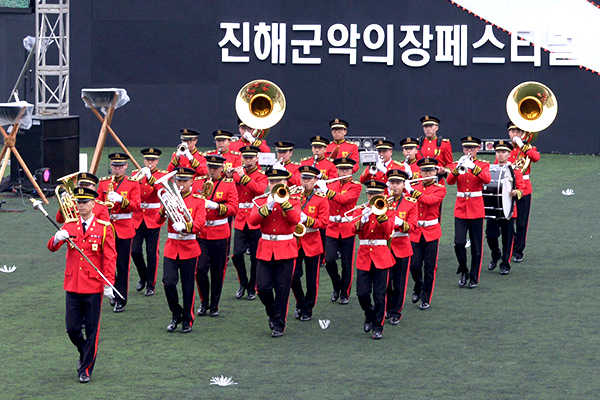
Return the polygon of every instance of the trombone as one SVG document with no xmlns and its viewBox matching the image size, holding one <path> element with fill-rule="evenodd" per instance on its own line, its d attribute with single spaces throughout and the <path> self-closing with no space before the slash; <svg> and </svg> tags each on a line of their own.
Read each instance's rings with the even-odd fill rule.
<svg viewBox="0 0 600 400">
<path fill-rule="evenodd" d="M 367 212 L 371 212 L 377 216 L 382 215 L 386 213 L 388 209 L 388 202 L 385 196 L 381 195 L 375 195 L 367 202 L 357 206 L 352 209 L 345 212 L 344 215 L 347 221 L 345 222 L 351 222 L 364 216 Z M 353 217 L 349 214 L 355 213 L 353 212 L 359 209 L 365 209 L 361 214 Z"/>
<path fill-rule="evenodd" d="M 289 200 L 290 196 L 303 193 L 305 189 L 301 186 L 295 185 L 289 187 L 282 183 L 281 183 L 274 186 L 271 191 L 255 197 L 251 200 L 257 208 L 261 208 L 256 202 L 257 199 L 268 197 L 271 194 L 276 204 L 277 203 L 280 204 L 288 200 Z"/>
</svg>

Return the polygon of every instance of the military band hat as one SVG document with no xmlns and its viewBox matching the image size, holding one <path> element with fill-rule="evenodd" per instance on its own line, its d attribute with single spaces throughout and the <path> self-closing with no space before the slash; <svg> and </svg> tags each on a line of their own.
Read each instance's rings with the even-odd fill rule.
<svg viewBox="0 0 600 400">
<path fill-rule="evenodd" d="M 158 159 L 162 153 L 163 152 L 159 149 L 155 148 L 145 148 L 140 151 L 144 158 L 154 159 Z"/>
<path fill-rule="evenodd" d="M 197 139 L 200 133 L 191 129 L 185 128 L 181 129 L 180 130 L 180 139 L 183 140 L 190 140 Z"/>
<path fill-rule="evenodd" d="M 127 154 L 118 152 L 116 153 L 112 153 L 108 155 L 109 160 L 111 165 L 120 166 L 125 165 L 130 158 Z"/>
<path fill-rule="evenodd" d="M 499 140 L 494 143 L 494 150 L 496 151 L 501 150 L 512 151 L 514 147 L 513 146 L 511 142 L 503 140 Z"/>
<path fill-rule="evenodd" d="M 479 147 L 481 144 L 481 139 L 477 137 L 473 136 L 466 136 L 461 138 L 462 146 L 471 147 Z"/>
<path fill-rule="evenodd" d="M 286 151 L 293 150 L 295 144 L 291 142 L 281 141 L 279 141 L 274 143 L 275 146 L 277 151 Z"/>
<path fill-rule="evenodd" d="M 387 171 L 386 175 L 389 181 L 390 180 L 397 180 L 404 181 L 408 179 L 409 178 L 408 174 L 404 171 L 399 169 L 394 169 Z"/>
<path fill-rule="evenodd" d="M 330 129 L 339 128 L 345 129 L 347 130 L 349 126 L 349 123 L 346 121 L 342 119 L 338 118 L 335 118 L 329 122 L 330 126 Z"/>
<path fill-rule="evenodd" d="M 292 176 L 291 175 L 287 170 L 283 169 L 270 168 L 265 171 L 265 175 L 267 176 L 268 180 L 275 180 L 288 179 Z"/>
<path fill-rule="evenodd" d="M 78 187 L 74 189 L 74 191 L 73 195 L 76 200 L 92 200 L 98 197 L 98 193 L 95 191 L 88 188 Z"/>
<path fill-rule="evenodd" d="M 381 139 L 377 140 L 376 140 L 374 144 L 376 149 L 379 150 L 389 150 L 393 149 L 395 144 L 393 142 Z"/>
<path fill-rule="evenodd" d="M 193 178 L 196 173 L 194 169 L 186 167 L 179 167 L 175 169 L 176 173 L 175 178 L 177 180 L 188 180 Z"/>
<path fill-rule="evenodd" d="M 242 157 L 256 157 L 260 151 L 260 148 L 255 146 L 244 146 L 239 149 L 240 152 Z"/>
<path fill-rule="evenodd" d="M 316 178 L 320 174 L 320 170 L 310 165 L 302 165 L 298 170 L 302 178 Z"/>
<path fill-rule="evenodd" d="M 218 168 L 223 166 L 223 163 L 227 160 L 223 157 L 218 155 L 209 155 L 205 156 L 207 167 L 212 168 Z"/>
<path fill-rule="evenodd" d="M 248 126 L 247 124 L 243 122 L 239 117 L 237 120 L 238 126 Z"/>
<path fill-rule="evenodd" d="M 342 158 L 337 158 L 333 160 L 333 164 L 338 168 L 352 168 L 356 164 L 356 160 L 353 159 L 348 157 L 340 157 Z"/>
<path fill-rule="evenodd" d="M 404 148 L 409 148 L 418 147 L 418 140 L 417 138 L 407 137 L 403 139 L 402 139 L 399 144 Z"/>
<path fill-rule="evenodd" d="M 318 135 L 310 138 L 311 146 L 327 146 L 330 142 L 328 139 L 323 137 L 319 135 Z"/>
<path fill-rule="evenodd" d="M 521 129 L 515 125 L 512 121 L 508 121 L 507 124 L 507 130 L 516 129 Z"/>
<path fill-rule="evenodd" d="M 380 181 L 374 180 L 369 180 L 363 183 L 366 188 L 366 193 L 371 194 L 383 193 L 384 191 L 387 187 L 386 183 Z"/>
<path fill-rule="evenodd" d="M 427 158 L 423 158 L 417 161 L 417 165 L 420 167 L 421 171 L 434 170 L 435 170 L 438 163 L 437 159 L 428 157 Z"/>
<path fill-rule="evenodd" d="M 435 125 L 439 125 L 440 121 L 440 119 L 434 116 L 430 115 L 425 115 L 420 118 L 420 121 L 424 127 L 426 125 L 431 125 L 431 124 Z"/>
<path fill-rule="evenodd" d="M 99 181 L 98 177 L 95 175 L 91 173 L 87 172 L 81 172 L 76 175 L 77 185 L 84 184 L 90 184 L 97 185 Z"/>
<path fill-rule="evenodd" d="M 230 132 L 225 130 L 218 129 L 211 133 L 213 135 L 215 140 L 220 139 L 227 139 L 231 140 L 233 136 L 233 133 Z"/>
</svg>

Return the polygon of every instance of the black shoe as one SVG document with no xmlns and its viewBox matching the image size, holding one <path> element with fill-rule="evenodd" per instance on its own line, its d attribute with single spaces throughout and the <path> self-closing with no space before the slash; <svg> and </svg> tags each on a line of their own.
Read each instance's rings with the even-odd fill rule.
<svg viewBox="0 0 600 400">
<path fill-rule="evenodd" d="M 365 334 L 371 331 L 373 327 L 371 322 L 364 322 L 364 326 L 363 326 Z"/>
<path fill-rule="evenodd" d="M 274 330 L 275 328 L 275 324 L 273 320 L 269 318 L 268 322 L 270 330 Z"/>
<path fill-rule="evenodd" d="M 495 269 L 497 265 L 497 261 L 493 260 L 491 261 L 490 262 L 488 266 L 488 270 L 490 270 L 490 271 Z"/>
<path fill-rule="evenodd" d="M 168 324 L 167 328 L 166 328 L 168 332 L 172 332 L 176 330 L 177 327 L 180 322 L 180 320 L 178 319 L 172 319 L 170 323 Z"/>
<path fill-rule="evenodd" d="M 212 310 L 214 311 L 210 311 L 210 317 L 218 317 L 219 315 L 219 311 L 217 310 Z"/>
<path fill-rule="evenodd" d="M 114 312 L 116 313 L 120 313 L 124 311 L 125 305 L 121 304 L 122 303 L 117 303 L 114 308 Z"/>
<path fill-rule="evenodd" d="M 271 336 L 274 337 L 274 338 L 283 336 L 283 331 L 282 331 L 278 329 L 274 329 Z"/>
<path fill-rule="evenodd" d="M 382 332 L 381 330 L 377 330 L 373 332 L 372 339 L 374 340 L 378 340 L 382 339 Z"/>
<path fill-rule="evenodd" d="M 415 292 L 413 292 L 412 295 L 412 299 L 411 299 L 413 304 L 416 304 L 420 299 L 420 295 L 419 295 Z"/>
<path fill-rule="evenodd" d="M 339 303 L 341 305 L 345 305 L 349 304 L 349 298 L 345 297 L 341 297 Z"/>
<path fill-rule="evenodd" d="M 256 295 L 255 292 L 248 292 L 247 299 L 251 301 L 256 299 Z"/>
<path fill-rule="evenodd" d="M 115 306 L 116 302 L 116 297 L 115 299 L 114 297 L 110 299 L 110 306 L 113 307 Z"/>
<path fill-rule="evenodd" d="M 236 299 L 241 299 L 243 297 L 246 290 L 245 286 L 244 285 L 240 285 L 239 289 L 237 290 L 235 295 Z"/>
<path fill-rule="evenodd" d="M 390 319 L 390 315 L 389 312 L 386 311 L 385 314 L 385 319 Z"/>
<path fill-rule="evenodd" d="M 334 290 L 333 292 L 332 290 L 331 296 L 331 300 L 332 302 L 336 302 L 338 300 L 339 296 L 339 292 L 338 292 Z"/>
<path fill-rule="evenodd" d="M 191 327 L 190 322 L 183 322 L 181 332 L 185 334 L 186 333 L 190 333 L 192 330 L 192 325 Z"/>
<path fill-rule="evenodd" d="M 427 302 L 422 300 L 420 306 L 419 305 L 420 310 L 428 310 L 426 309 L 430 308 L 430 304 Z"/>
<path fill-rule="evenodd" d="M 151 296 L 153 296 L 155 293 L 155 289 L 153 288 L 148 287 L 145 292 L 144 295 L 148 297 Z"/>
<path fill-rule="evenodd" d="M 474 280 L 471 280 L 468 285 L 469 289 L 473 289 L 477 287 L 478 285 L 478 283 L 473 281 Z"/>
<path fill-rule="evenodd" d="M 294 313 L 294 317 L 297 319 L 300 319 L 302 315 L 302 310 L 297 308 L 296 308 Z"/>
<path fill-rule="evenodd" d="M 400 322 L 401 316 L 399 317 L 394 316 L 390 318 L 390 324 L 393 325 L 398 325 Z"/>
<path fill-rule="evenodd" d="M 502 268 L 501 266 L 500 273 L 501 275 L 505 275 L 509 274 L 509 269 L 505 268 Z"/>
<path fill-rule="evenodd" d="M 82 383 L 88 383 L 90 380 L 90 378 L 88 374 L 84 372 L 83 372 L 79 374 L 79 382 Z"/>
<path fill-rule="evenodd" d="M 146 283 L 141 280 L 138 280 L 136 287 L 136 291 L 140 292 L 141 291 L 145 288 Z"/>
<path fill-rule="evenodd" d="M 206 316 L 206 307 L 202 305 L 198 308 L 197 313 L 197 315 L 200 316 Z"/>
<path fill-rule="evenodd" d="M 459 279 L 458 283 L 459 287 L 465 287 L 467 283 L 467 275 L 466 273 L 462 273 Z"/>
<path fill-rule="evenodd" d="M 516 255 L 516 253 L 513 257 L 513 261 L 517 263 L 519 263 L 523 261 L 523 255 Z"/>
<path fill-rule="evenodd" d="M 300 318 L 300 321 L 305 321 L 303 322 L 310 321 L 312 318 L 312 316 L 307 314 L 302 314 Z"/>
</svg>

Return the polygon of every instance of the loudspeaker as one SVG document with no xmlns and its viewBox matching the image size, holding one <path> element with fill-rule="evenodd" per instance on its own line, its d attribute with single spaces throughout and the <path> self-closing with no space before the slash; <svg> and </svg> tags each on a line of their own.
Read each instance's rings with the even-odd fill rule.
<svg viewBox="0 0 600 400">
<path fill-rule="evenodd" d="M 20 130 L 17 135 L 16 142 L 16 147 L 33 176 L 37 170 L 43 168 L 50 168 L 52 183 L 56 183 L 56 179 L 79 170 L 79 116 L 34 116 L 32 127 L 28 130 Z M 33 188 L 17 159 L 11 154 L 11 183 L 13 187 L 21 185 L 26 189 Z"/>
</svg>

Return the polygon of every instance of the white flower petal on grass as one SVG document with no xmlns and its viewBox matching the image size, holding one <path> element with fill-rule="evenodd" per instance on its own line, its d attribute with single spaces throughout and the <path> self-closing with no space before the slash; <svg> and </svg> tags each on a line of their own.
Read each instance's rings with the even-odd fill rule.
<svg viewBox="0 0 600 400">
<path fill-rule="evenodd" d="M 330 324 L 330 320 L 326 319 L 328 320 L 319 320 L 319 322 L 321 329 L 326 329 L 328 328 Z"/>
<path fill-rule="evenodd" d="M 14 265 L 11 267 L 7 267 L 7 265 L 4 265 L 1 269 L 0 267 L 0 272 L 9 273 L 11 273 L 16 270 L 16 266 Z"/>
<path fill-rule="evenodd" d="M 574 195 L 574 191 L 572 189 L 568 188 L 569 189 L 562 190 L 562 194 L 568 196 Z"/>
<path fill-rule="evenodd" d="M 215 377 L 211 378 L 210 385 L 226 386 L 233 385 L 237 385 L 237 383 L 232 381 L 232 377 L 225 377 L 222 375 L 219 377 Z"/>
</svg>

